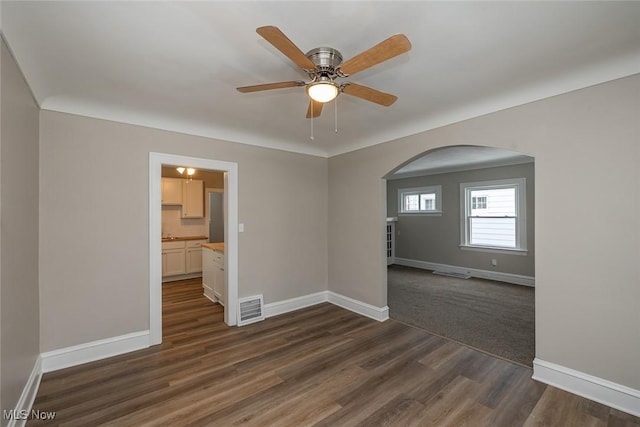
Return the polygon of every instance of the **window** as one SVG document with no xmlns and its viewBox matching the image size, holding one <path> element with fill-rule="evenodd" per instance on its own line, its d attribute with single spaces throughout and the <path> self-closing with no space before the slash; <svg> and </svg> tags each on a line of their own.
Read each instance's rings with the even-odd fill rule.
<svg viewBox="0 0 640 427">
<path fill-rule="evenodd" d="M 431 186 L 429 187 L 398 189 L 399 199 L 399 213 L 404 214 L 441 214 L 441 186 Z"/>
<path fill-rule="evenodd" d="M 482 209 L 486 209 L 487 197 L 488 196 L 475 196 L 473 197 L 472 198 L 472 210 Z"/>
<path fill-rule="evenodd" d="M 526 251 L 525 189 L 525 178 L 485 182 L 465 183 L 460 184 L 461 204 L 461 247 L 466 248 L 488 249 L 516 251 Z"/>
</svg>

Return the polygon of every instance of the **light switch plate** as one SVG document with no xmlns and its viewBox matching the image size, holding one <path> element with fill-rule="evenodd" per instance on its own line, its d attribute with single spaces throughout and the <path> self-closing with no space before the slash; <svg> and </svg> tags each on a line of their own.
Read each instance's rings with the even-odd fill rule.
<svg viewBox="0 0 640 427">
<path fill-rule="evenodd" d="M 238 231 L 241 233 L 244 232 L 244 224 L 242 223 L 240 223 L 238 227 Z"/>
</svg>

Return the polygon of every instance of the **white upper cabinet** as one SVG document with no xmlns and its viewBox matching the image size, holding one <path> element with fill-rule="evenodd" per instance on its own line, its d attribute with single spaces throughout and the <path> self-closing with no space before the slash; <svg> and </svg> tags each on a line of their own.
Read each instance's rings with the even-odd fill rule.
<svg viewBox="0 0 640 427">
<path fill-rule="evenodd" d="M 201 180 L 191 180 L 176 178 L 162 178 L 162 205 L 173 205 L 182 206 L 181 218 L 204 218 L 204 182 Z"/>
<path fill-rule="evenodd" d="M 162 205 L 182 205 L 183 201 L 183 179 L 175 178 L 162 178 Z"/>
<path fill-rule="evenodd" d="M 182 185 L 182 218 L 204 218 L 204 182 L 201 180 L 183 180 Z"/>
</svg>

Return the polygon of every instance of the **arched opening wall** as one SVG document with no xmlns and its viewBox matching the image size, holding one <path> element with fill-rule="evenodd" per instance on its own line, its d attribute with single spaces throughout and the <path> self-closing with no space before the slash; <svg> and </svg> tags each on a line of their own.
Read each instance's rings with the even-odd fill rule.
<svg viewBox="0 0 640 427">
<path fill-rule="evenodd" d="M 387 216 L 395 231 L 393 262 L 408 266 L 437 270 L 453 271 L 477 277 L 530 286 L 534 286 L 535 264 L 535 191 L 534 158 L 511 151 L 487 147 L 465 145 L 441 148 L 426 152 L 387 175 Z M 520 191 L 511 193 L 515 198 L 509 201 L 504 198 L 504 190 L 499 190 L 486 201 L 485 210 L 475 210 L 469 215 L 483 215 L 487 218 L 469 219 L 466 215 L 469 201 L 461 187 L 465 185 L 505 186 L 514 183 Z M 434 191 L 431 210 L 420 210 L 426 207 L 415 206 L 416 211 L 406 211 L 402 204 L 402 195 L 419 189 Z M 512 209 L 500 210 L 504 203 L 513 203 Z M 495 215 L 512 215 L 512 218 L 499 218 Z M 494 194 L 479 190 L 472 194 Z"/>
<path fill-rule="evenodd" d="M 575 373 L 626 387 L 640 394 L 640 374 L 636 364 L 640 357 L 640 335 L 638 311 L 640 266 L 640 222 L 636 219 L 640 201 L 640 153 L 638 147 L 640 99 L 637 95 L 640 77 L 637 75 L 498 112 L 330 158 L 329 163 L 329 267 L 329 290 L 378 307 L 386 307 L 386 255 L 384 246 L 386 215 L 386 176 L 400 164 L 429 150 L 456 145 L 481 145 L 514 151 L 535 157 L 536 333 L 535 372 L 557 374 L 561 379 L 554 382 L 569 384 Z M 592 209 L 584 203 L 599 194 L 606 200 L 606 209 Z"/>
</svg>

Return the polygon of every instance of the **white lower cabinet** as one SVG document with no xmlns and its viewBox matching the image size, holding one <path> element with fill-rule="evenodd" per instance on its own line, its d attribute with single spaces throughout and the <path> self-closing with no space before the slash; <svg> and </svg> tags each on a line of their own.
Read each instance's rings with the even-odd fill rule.
<svg viewBox="0 0 640 427">
<path fill-rule="evenodd" d="M 202 258 L 202 249 L 201 244 L 207 241 L 186 241 L 186 273 L 197 273 L 203 271 Z"/>
<path fill-rule="evenodd" d="M 204 294 L 213 301 L 218 302 L 224 306 L 226 301 L 226 277 L 224 263 L 224 254 L 209 248 L 204 247 L 202 250 L 203 276 L 203 282 Z"/>
<path fill-rule="evenodd" d="M 209 248 L 202 248 L 203 280 L 204 294 L 210 299 L 215 302 L 214 287 L 214 259 L 213 255 L 214 251 Z"/>
<path fill-rule="evenodd" d="M 163 277 L 185 274 L 186 272 L 185 247 L 185 241 L 174 241 L 170 242 L 162 242 L 162 273 Z"/>
<path fill-rule="evenodd" d="M 169 276 L 176 275 L 185 274 L 186 271 L 185 266 L 185 253 L 184 249 L 171 249 L 163 252 L 163 276 Z"/>
<path fill-rule="evenodd" d="M 162 274 L 163 278 L 173 276 L 198 273 L 202 272 L 202 251 L 201 244 L 207 240 L 196 240 L 194 241 L 171 241 L 162 243 Z"/>
<path fill-rule="evenodd" d="M 226 301 L 226 283 L 226 279 L 224 265 L 224 255 L 218 252 L 214 252 L 214 293 L 218 302 L 224 306 Z"/>
</svg>

